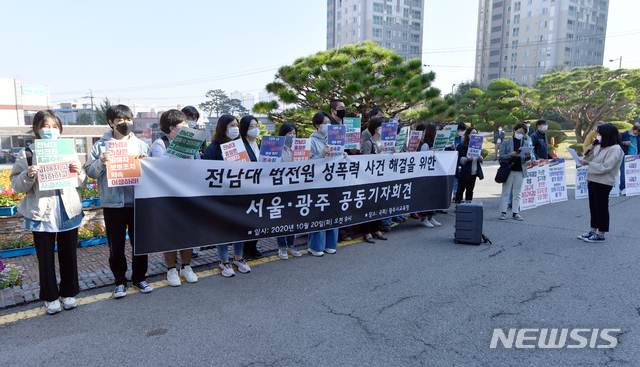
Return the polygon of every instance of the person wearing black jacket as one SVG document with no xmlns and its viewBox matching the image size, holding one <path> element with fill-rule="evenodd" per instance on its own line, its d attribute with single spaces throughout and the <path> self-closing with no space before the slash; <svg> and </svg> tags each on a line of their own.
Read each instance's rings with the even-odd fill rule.
<svg viewBox="0 0 640 367">
<path fill-rule="evenodd" d="M 471 127 L 465 131 L 463 143 L 462 143 L 457 147 L 458 155 L 458 167 L 455 175 L 458 180 L 458 188 L 456 194 L 456 203 L 460 205 L 463 195 L 466 190 L 465 200 L 471 201 L 473 197 L 473 191 L 478 177 L 481 181 L 484 177 L 481 165 L 483 159 L 482 155 L 476 158 L 468 158 L 467 156 L 470 139 L 470 136 L 479 134 L 475 128 Z"/>
<path fill-rule="evenodd" d="M 259 157 L 260 147 L 259 143 L 257 142 L 257 138 L 260 134 L 259 124 L 256 118 L 251 115 L 246 115 L 240 121 L 240 134 L 250 159 L 253 162 L 257 162 Z M 261 251 L 257 249 L 258 240 L 244 241 L 243 255 L 247 260 L 252 258 L 256 259 L 264 257 Z"/>
<path fill-rule="evenodd" d="M 551 159 L 548 149 L 548 143 L 547 139 L 546 132 L 548 128 L 548 123 L 545 119 L 541 119 L 536 122 L 537 131 L 530 135 L 532 145 L 534 148 L 534 154 L 537 159 Z"/>
</svg>

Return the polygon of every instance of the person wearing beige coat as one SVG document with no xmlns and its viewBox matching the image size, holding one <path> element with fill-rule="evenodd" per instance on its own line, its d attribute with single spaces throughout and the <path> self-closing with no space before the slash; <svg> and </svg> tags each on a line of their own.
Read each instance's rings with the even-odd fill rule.
<svg viewBox="0 0 640 367">
<path fill-rule="evenodd" d="M 612 123 L 609 123 L 598 126 L 596 139 L 600 144 L 595 146 L 591 145 L 589 147 L 590 152 L 578 163 L 588 166 L 587 176 L 589 199 L 589 205 L 591 217 L 591 230 L 577 237 L 587 242 L 604 242 L 605 238 L 604 234 L 609 231 L 609 224 L 610 220 L 608 199 L 611 191 L 616 182 L 616 175 L 624 157 L 624 153 L 620 145 L 622 138 L 617 128 Z"/>
</svg>

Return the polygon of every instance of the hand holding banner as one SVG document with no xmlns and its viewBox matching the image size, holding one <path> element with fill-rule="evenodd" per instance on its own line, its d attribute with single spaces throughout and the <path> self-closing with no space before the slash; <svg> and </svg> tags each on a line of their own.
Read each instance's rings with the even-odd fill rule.
<svg viewBox="0 0 640 367">
<path fill-rule="evenodd" d="M 260 154 L 257 162 L 267 162 L 272 163 L 281 161 L 286 138 L 283 136 L 262 136 Z"/>
<path fill-rule="evenodd" d="M 343 120 L 343 124 L 346 128 L 346 140 L 345 144 L 344 149 L 359 149 L 360 147 L 361 120 L 361 118 L 348 118 L 344 117 Z"/>
<path fill-rule="evenodd" d="M 190 159 L 194 158 L 199 148 L 206 138 L 206 131 L 188 128 L 189 127 L 181 127 L 176 136 L 167 149 L 164 155 L 175 158 L 183 158 Z"/>
<path fill-rule="evenodd" d="M 387 123 L 382 123 L 381 128 L 381 140 L 384 152 L 389 153 L 393 152 L 393 148 L 395 147 L 396 143 L 398 123 L 394 122 Z"/>
<path fill-rule="evenodd" d="M 109 140 L 105 142 L 107 150 L 112 154 L 107 164 L 107 169 L 108 187 L 137 185 L 141 176 L 140 166 L 138 157 L 139 153 L 137 142 L 129 140 Z"/>
<path fill-rule="evenodd" d="M 346 143 L 346 126 L 342 125 L 329 125 L 328 127 L 327 144 L 330 148 L 330 152 L 325 157 L 335 157 L 343 155 L 344 147 Z"/>
<path fill-rule="evenodd" d="M 77 157 L 72 139 L 38 139 L 35 141 L 34 164 L 39 166 L 38 175 L 38 180 L 39 190 L 43 191 L 74 187 L 78 187 L 77 177 L 76 173 L 69 170 L 69 165 L 77 161 Z"/>
<path fill-rule="evenodd" d="M 481 155 L 482 151 L 483 139 L 485 138 L 482 136 L 477 135 L 473 135 L 471 136 L 470 136 L 467 154 L 467 158 L 477 158 Z"/>
<path fill-rule="evenodd" d="M 250 162 L 250 159 L 243 142 L 241 139 L 237 139 L 230 142 L 221 145 L 222 154 L 225 161 L 233 161 Z"/>
<path fill-rule="evenodd" d="M 291 147 L 292 151 L 292 162 L 305 161 L 310 159 L 310 152 L 311 146 L 310 139 L 299 139 L 294 139 Z"/>
</svg>

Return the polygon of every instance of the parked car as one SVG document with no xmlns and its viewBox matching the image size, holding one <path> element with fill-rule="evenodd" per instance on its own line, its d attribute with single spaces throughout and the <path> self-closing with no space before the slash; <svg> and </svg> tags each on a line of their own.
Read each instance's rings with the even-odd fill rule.
<svg viewBox="0 0 640 367">
<path fill-rule="evenodd" d="M 23 148 L 13 148 L 12 150 L 12 154 L 10 156 L 11 161 L 14 162 L 16 161 L 18 154 Z"/>
<path fill-rule="evenodd" d="M 2 150 L 0 150 L 0 163 L 7 163 L 8 159 L 7 157 L 8 155 L 6 151 Z"/>
</svg>

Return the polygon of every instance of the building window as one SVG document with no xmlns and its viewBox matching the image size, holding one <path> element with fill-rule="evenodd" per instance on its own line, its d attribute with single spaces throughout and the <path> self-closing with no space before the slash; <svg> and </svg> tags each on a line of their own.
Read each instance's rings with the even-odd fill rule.
<svg viewBox="0 0 640 367">
<path fill-rule="evenodd" d="M 409 21 L 407 20 L 402 20 L 402 27 L 404 30 L 408 30 L 409 28 Z"/>
<path fill-rule="evenodd" d="M 541 35 L 540 37 L 540 41 L 546 41 L 547 39 L 547 35 L 545 34 L 546 35 Z"/>
<path fill-rule="evenodd" d="M 524 63 L 522 68 L 525 70 L 528 68 L 528 64 L 526 63 Z"/>
<path fill-rule="evenodd" d="M 402 44 L 402 51 L 403 53 L 407 53 L 408 51 L 408 45 L 406 44 Z"/>
<path fill-rule="evenodd" d="M 519 24 L 520 22 L 520 15 L 518 14 L 519 15 L 515 15 L 513 20 L 513 24 Z"/>
<path fill-rule="evenodd" d="M 373 28 L 372 31 L 372 36 L 376 38 L 382 38 L 382 29 L 378 28 Z"/>
<path fill-rule="evenodd" d="M 489 63 L 489 68 L 492 68 L 499 67 L 500 63 L 498 62 L 491 62 L 493 63 Z"/>
<path fill-rule="evenodd" d="M 391 43 L 390 42 L 386 42 L 386 47 L 387 49 L 391 49 Z"/>
<path fill-rule="evenodd" d="M 417 19 L 421 20 L 422 18 L 421 11 L 417 10 L 413 10 L 412 13 L 412 17 L 413 19 Z"/>
<path fill-rule="evenodd" d="M 408 8 L 403 8 L 403 17 L 409 18 L 410 14 L 409 15 L 410 9 Z"/>
<path fill-rule="evenodd" d="M 328 33 L 327 35 L 327 39 L 333 39 L 333 33 Z"/>
<path fill-rule="evenodd" d="M 504 61 L 508 61 L 508 57 L 506 54 L 504 57 Z"/>
<path fill-rule="evenodd" d="M 337 31 L 341 31 L 341 22 L 338 22 L 337 27 Z"/>
<path fill-rule="evenodd" d="M 373 10 L 374 12 L 383 13 L 383 5 L 379 3 L 373 3 Z"/>
<path fill-rule="evenodd" d="M 549 13 L 549 8 L 543 8 L 542 10 L 542 14 L 545 15 Z"/>
<path fill-rule="evenodd" d="M 501 39 L 499 38 L 494 38 L 496 39 L 491 39 L 490 42 L 491 45 L 496 44 L 501 42 Z"/>
<path fill-rule="evenodd" d="M 332 28 L 333 26 L 333 22 L 328 22 L 327 24 L 327 28 Z"/>
<path fill-rule="evenodd" d="M 390 40 L 392 39 L 392 32 L 391 30 L 387 30 L 386 33 L 386 38 Z"/>
<path fill-rule="evenodd" d="M 498 20 L 502 19 L 502 13 L 498 14 L 492 16 L 492 21 Z"/>
<path fill-rule="evenodd" d="M 337 43 L 340 44 L 341 42 L 341 35 L 337 35 Z"/>
<path fill-rule="evenodd" d="M 411 37 L 411 42 L 414 43 L 419 43 L 420 41 L 420 35 L 418 34 L 412 34 Z"/>
<path fill-rule="evenodd" d="M 393 14 L 393 6 L 391 5 L 387 5 L 387 14 Z"/>
<path fill-rule="evenodd" d="M 376 25 L 382 25 L 383 21 L 383 17 L 381 16 L 373 15 L 373 24 Z"/>
<path fill-rule="evenodd" d="M 518 37 L 519 35 L 519 27 L 516 27 L 512 29 L 512 36 L 514 37 Z"/>
<path fill-rule="evenodd" d="M 546 21 L 542 21 L 540 24 L 540 28 L 546 28 L 548 24 L 548 22 Z"/>
<path fill-rule="evenodd" d="M 519 1 L 514 3 L 514 11 L 516 12 L 521 10 L 521 1 Z"/>
<path fill-rule="evenodd" d="M 511 45 L 512 49 L 517 49 L 518 47 L 518 40 L 514 40 L 516 41 L 512 41 Z"/>
<path fill-rule="evenodd" d="M 532 14 L 529 10 L 529 13 L 528 11 L 526 17 L 529 18 L 530 18 Z"/>
<path fill-rule="evenodd" d="M 408 33 L 404 33 L 403 32 L 402 37 L 403 42 L 408 42 Z"/>
<path fill-rule="evenodd" d="M 524 51 L 524 56 L 527 57 L 529 56 L 529 50 L 525 50 L 527 51 Z"/>
<path fill-rule="evenodd" d="M 497 26 L 492 28 L 491 29 L 491 33 L 500 32 L 501 32 L 502 28 L 502 26 Z"/>
<path fill-rule="evenodd" d="M 411 54 L 419 54 L 419 46 L 412 46 L 410 47 L 411 51 Z"/>
<path fill-rule="evenodd" d="M 392 27 L 394 24 L 394 18 L 388 17 L 387 18 L 387 27 Z"/>
<path fill-rule="evenodd" d="M 500 54 L 500 50 L 492 50 L 494 51 L 490 51 L 489 56 L 495 56 Z"/>
<path fill-rule="evenodd" d="M 421 0 L 413 0 L 413 7 L 421 7 Z"/>
<path fill-rule="evenodd" d="M 540 48 L 539 51 L 540 52 L 537 54 L 542 55 L 546 54 L 546 48 Z"/>
<path fill-rule="evenodd" d="M 87 152 L 86 142 L 86 138 L 75 138 L 76 152 L 79 154 L 86 154 Z"/>
<path fill-rule="evenodd" d="M 517 59 L 518 53 L 511 53 L 511 60 L 509 61 L 513 62 L 517 62 Z"/>
<path fill-rule="evenodd" d="M 343 12 L 339 11 L 337 13 L 337 20 L 341 20 L 341 17 L 342 13 Z"/>
<path fill-rule="evenodd" d="M 417 22 L 412 22 L 412 30 L 415 31 L 420 31 L 421 25 L 421 23 Z"/>
<path fill-rule="evenodd" d="M 530 31 L 531 29 L 531 25 L 527 25 L 526 27 L 526 31 Z"/>
</svg>

